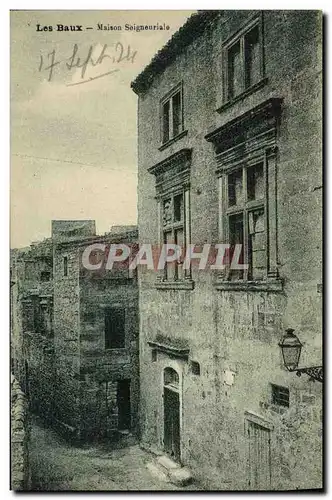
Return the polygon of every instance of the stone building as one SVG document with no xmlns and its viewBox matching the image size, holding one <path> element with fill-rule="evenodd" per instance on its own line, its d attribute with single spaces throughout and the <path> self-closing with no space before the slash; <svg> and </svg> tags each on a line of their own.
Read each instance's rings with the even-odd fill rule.
<svg viewBox="0 0 332 500">
<path fill-rule="evenodd" d="M 138 291 L 136 274 L 130 273 L 127 266 L 106 270 L 104 265 L 100 271 L 87 270 L 82 264 L 82 254 L 89 245 L 109 245 L 113 243 L 133 244 L 137 239 L 137 229 L 122 227 L 103 236 L 96 236 L 94 222 L 81 224 L 63 221 L 53 221 L 52 231 L 54 246 L 54 357 L 56 365 L 55 376 L 55 414 L 58 425 L 80 439 L 109 437 L 115 439 L 122 434 L 136 434 L 138 430 L 137 421 L 139 389 L 138 338 Z"/>
<path fill-rule="evenodd" d="M 52 284 L 52 246 L 49 239 L 42 242 L 33 244 L 27 248 L 12 250 L 10 262 L 10 316 L 11 344 L 10 348 L 11 362 L 11 490 L 26 490 L 30 488 L 31 484 L 29 457 L 30 427 L 31 423 L 31 410 L 41 414 L 48 420 L 52 414 L 53 393 L 52 320 L 53 313 L 52 302 L 53 295 Z"/>
<path fill-rule="evenodd" d="M 139 388 L 138 369 L 138 291 L 136 274 L 128 271 L 128 265 L 108 270 L 103 267 L 100 272 L 86 270 L 82 264 L 82 253 L 87 246 L 102 243 L 107 247 L 113 243 L 124 243 L 132 246 L 137 240 L 137 227 L 117 226 L 104 236 L 96 236 L 95 221 L 61 221 L 52 221 L 52 237 L 27 248 L 12 251 L 11 266 L 11 352 L 13 372 L 27 393 L 32 411 L 38 414 L 68 436 L 81 439 L 108 437 L 116 438 L 123 434 L 135 435 L 138 431 L 137 419 Z"/>
<path fill-rule="evenodd" d="M 38 243 L 34 243 L 28 248 L 12 250 L 11 257 L 11 369 L 29 399 L 31 409 L 41 414 L 48 420 L 52 416 L 53 394 L 53 284 L 52 278 L 53 272 L 53 251 L 51 239 L 46 239 Z"/>
<path fill-rule="evenodd" d="M 192 470 L 208 489 L 248 490 L 321 488 L 322 484 L 322 385 L 305 375 L 298 377 L 286 370 L 278 344 L 286 328 L 293 328 L 303 344 L 300 366 L 322 366 L 322 14 L 315 11 L 202 11 L 191 17 L 132 83 L 132 88 L 138 96 L 138 220 L 140 243 L 194 245 L 199 253 L 203 244 L 230 243 L 232 251 L 225 254 L 225 269 L 197 268 L 199 260 L 193 261 L 190 269 L 184 269 L 183 256 L 160 273 L 143 268 L 139 273 L 140 341 L 140 423 L 143 443 L 166 454 Z M 236 244 L 241 244 L 240 263 L 247 264 L 247 269 L 236 270 L 228 263 Z"/>
</svg>

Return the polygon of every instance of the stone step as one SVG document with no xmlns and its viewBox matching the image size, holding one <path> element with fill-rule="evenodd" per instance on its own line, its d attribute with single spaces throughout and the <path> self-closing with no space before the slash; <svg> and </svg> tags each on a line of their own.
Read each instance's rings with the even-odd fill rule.
<svg viewBox="0 0 332 500">
<path fill-rule="evenodd" d="M 189 469 L 185 467 L 181 467 L 181 468 L 170 470 L 168 474 L 169 479 L 172 484 L 179 486 L 185 486 L 189 484 L 193 481 L 193 477 L 190 470 Z"/>
<path fill-rule="evenodd" d="M 153 476 L 157 479 L 165 482 L 169 482 L 169 480 L 167 474 L 163 471 L 162 467 L 157 464 L 154 462 L 149 462 L 146 464 L 146 468 L 148 469 L 152 476 Z"/>
<path fill-rule="evenodd" d="M 167 455 L 163 455 L 156 458 L 153 462 L 149 462 L 147 465 L 148 470 L 156 477 L 165 481 L 171 482 L 173 484 L 177 486 L 185 486 L 191 483 L 193 479 L 191 472 L 187 467 L 184 467 L 170 459 Z"/>
<path fill-rule="evenodd" d="M 167 456 L 166 455 L 162 455 L 157 458 L 157 463 L 163 467 L 168 471 L 176 469 L 181 468 L 181 465 L 175 462 Z"/>
</svg>

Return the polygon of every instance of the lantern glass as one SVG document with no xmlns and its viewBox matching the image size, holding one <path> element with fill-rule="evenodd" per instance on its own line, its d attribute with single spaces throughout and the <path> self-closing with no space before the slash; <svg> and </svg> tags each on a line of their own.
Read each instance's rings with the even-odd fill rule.
<svg viewBox="0 0 332 500">
<path fill-rule="evenodd" d="M 286 334 L 283 338 L 279 345 L 281 347 L 284 363 L 286 368 L 290 371 L 295 370 L 298 366 L 302 348 L 302 344 L 298 338 L 293 332 L 295 330 L 287 329 Z"/>
</svg>

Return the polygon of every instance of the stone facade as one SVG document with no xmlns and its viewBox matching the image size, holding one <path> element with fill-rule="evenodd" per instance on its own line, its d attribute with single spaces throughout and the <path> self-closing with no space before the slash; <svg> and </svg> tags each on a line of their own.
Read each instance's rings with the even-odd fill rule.
<svg viewBox="0 0 332 500">
<path fill-rule="evenodd" d="M 177 373 L 176 389 L 179 403 L 179 461 L 190 468 L 208 489 L 268 489 L 289 490 L 322 487 L 322 386 L 304 375 L 300 378 L 285 369 L 278 344 L 286 328 L 294 328 L 304 345 L 300 366 L 322 365 L 322 15 L 316 11 L 219 11 L 194 15 L 131 85 L 138 96 L 138 219 L 140 242 L 160 244 L 166 219 L 161 214 L 165 200 L 183 193 L 186 244 L 228 243 L 231 236 L 231 211 L 224 204 L 240 189 L 235 178 L 227 193 L 226 183 L 242 162 L 246 164 L 246 183 L 249 176 L 249 166 L 260 160 L 265 173 L 264 202 L 266 247 L 261 247 L 263 278 L 239 279 L 211 270 L 199 270 L 194 263 L 187 278 L 168 281 L 143 267 L 139 274 L 141 421 L 142 440 L 147 445 L 165 450 L 165 368 L 172 369 Z M 238 50 L 256 45 L 250 38 L 253 25 L 259 34 L 260 78 L 234 97 L 227 93 Z M 182 93 L 181 124 L 174 137 L 161 141 L 165 113 L 178 117 L 177 101 L 172 99 L 178 90 Z M 287 392 L 287 402 L 280 401 L 274 393 L 280 389 Z"/>
</svg>

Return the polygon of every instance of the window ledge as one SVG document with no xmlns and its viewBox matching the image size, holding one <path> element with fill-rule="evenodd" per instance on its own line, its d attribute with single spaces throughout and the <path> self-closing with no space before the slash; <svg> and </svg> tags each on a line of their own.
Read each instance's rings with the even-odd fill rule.
<svg viewBox="0 0 332 500">
<path fill-rule="evenodd" d="M 185 130 L 180 133 L 166 142 L 167 143 L 163 143 L 159 148 L 158 147 L 159 151 L 162 151 L 174 143 L 178 140 L 184 137 L 188 134 L 188 130 Z"/>
<path fill-rule="evenodd" d="M 164 289 L 169 290 L 173 289 L 180 290 L 190 290 L 194 289 L 194 281 L 190 280 L 185 280 L 187 281 L 156 281 L 154 285 L 156 289 Z"/>
<path fill-rule="evenodd" d="M 263 78 L 263 79 L 256 83 L 237 96 L 223 104 L 223 105 L 216 110 L 218 113 L 222 113 L 233 105 L 242 100 L 253 93 L 266 85 L 268 81 L 268 78 Z"/>
<path fill-rule="evenodd" d="M 214 282 L 214 285 L 217 290 L 232 291 L 258 291 L 281 292 L 283 289 L 283 283 L 281 279 L 273 279 L 275 280 L 259 281 L 228 281 L 222 280 Z"/>
</svg>

